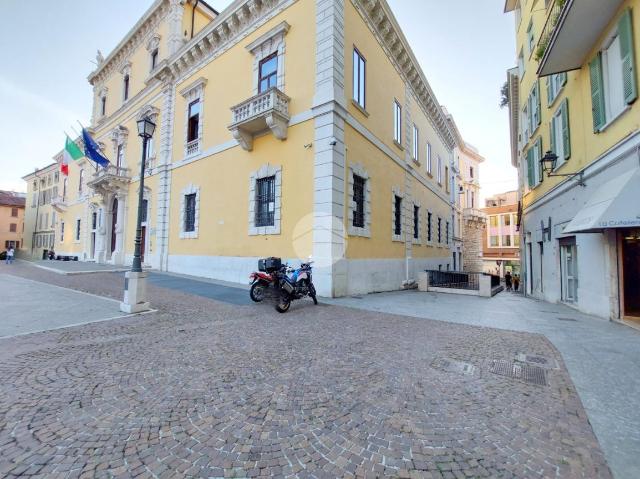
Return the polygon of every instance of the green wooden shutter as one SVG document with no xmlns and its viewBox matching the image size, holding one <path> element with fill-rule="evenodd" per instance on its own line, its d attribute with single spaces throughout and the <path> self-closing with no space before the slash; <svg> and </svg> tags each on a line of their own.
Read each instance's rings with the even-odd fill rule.
<svg viewBox="0 0 640 479">
<path fill-rule="evenodd" d="M 533 157 L 533 148 L 530 148 L 527 152 L 527 157 L 528 179 L 528 184 L 529 188 L 533 188 L 534 184 L 534 178 Z"/>
<path fill-rule="evenodd" d="M 536 126 L 540 125 L 541 123 L 541 104 L 540 87 L 540 83 L 537 79 L 535 87 L 537 107 L 537 121 Z"/>
<path fill-rule="evenodd" d="M 553 115 L 550 124 L 550 150 L 554 152 L 555 154 L 556 150 L 556 140 L 555 133 L 556 121 L 556 117 L 557 116 Z"/>
<path fill-rule="evenodd" d="M 537 166 L 539 174 L 539 183 L 541 183 L 544 179 L 542 163 L 541 159 L 542 159 L 544 155 L 542 150 L 542 139 L 540 136 L 536 142 L 535 147 L 537 149 L 538 153 L 538 157 Z"/>
<path fill-rule="evenodd" d="M 565 72 L 560 74 L 561 81 L 561 85 L 563 86 L 566 85 L 568 77 L 567 73 Z"/>
<path fill-rule="evenodd" d="M 623 72 L 623 88 L 625 101 L 628 105 L 637 99 L 637 88 L 635 68 L 635 57 L 633 40 L 633 31 L 631 15 L 631 9 L 627 9 L 621 18 L 618 25 L 618 32 L 620 40 L 620 47 Z"/>
<path fill-rule="evenodd" d="M 552 76 L 547 76 L 545 80 L 546 85 L 547 97 L 547 106 L 550 106 L 552 102 L 553 98 L 552 97 Z"/>
<path fill-rule="evenodd" d="M 592 107 L 594 131 L 597 132 L 604 126 L 606 122 L 605 103 L 603 85 L 602 62 L 601 53 L 599 52 L 589 65 L 591 86 Z"/>
<path fill-rule="evenodd" d="M 570 128 L 569 119 L 568 99 L 565 98 L 562 105 L 561 109 L 562 127 L 562 139 L 563 143 L 564 159 L 567 160 L 570 158 L 571 154 Z"/>
</svg>

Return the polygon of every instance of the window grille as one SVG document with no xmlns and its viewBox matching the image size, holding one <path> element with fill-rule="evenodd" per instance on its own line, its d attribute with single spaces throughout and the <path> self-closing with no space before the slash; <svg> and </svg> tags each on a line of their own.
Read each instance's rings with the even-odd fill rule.
<svg viewBox="0 0 640 479">
<path fill-rule="evenodd" d="M 256 181 L 255 226 L 258 227 L 275 226 L 275 175 L 270 177 L 261 178 Z"/>
<path fill-rule="evenodd" d="M 394 224 L 394 234 L 397 236 L 401 235 L 402 231 L 402 221 L 401 223 L 402 215 L 402 198 L 396 195 L 395 198 Z"/>
<path fill-rule="evenodd" d="M 184 224 L 184 232 L 194 232 L 195 230 L 196 199 L 196 193 L 185 195 L 185 201 Z"/>
<path fill-rule="evenodd" d="M 414 231 L 413 233 L 414 239 L 419 239 L 419 210 L 420 210 L 419 206 L 415 205 L 414 206 L 414 212 L 413 210 L 414 216 Z"/>
<path fill-rule="evenodd" d="M 360 176 L 354 175 L 353 178 L 353 200 L 355 203 L 355 208 L 353 212 L 353 227 L 364 228 L 365 224 L 365 190 L 366 180 Z"/>
</svg>

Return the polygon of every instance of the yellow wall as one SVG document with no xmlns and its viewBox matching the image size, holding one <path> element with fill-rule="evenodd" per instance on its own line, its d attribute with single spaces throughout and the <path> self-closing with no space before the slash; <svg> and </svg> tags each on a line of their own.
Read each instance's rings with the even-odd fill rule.
<svg viewBox="0 0 640 479">
<path fill-rule="evenodd" d="M 640 129 L 640 102 L 636 101 L 627 112 L 623 114 L 603 131 L 594 134 L 593 125 L 589 63 L 599 51 L 604 40 L 617 23 L 624 10 L 631 7 L 632 13 L 636 62 L 636 76 L 640 65 L 640 0 L 626 0 L 593 47 L 581 69 L 568 72 L 567 84 L 549 108 L 547 104 L 547 95 L 545 78 L 540 78 L 541 113 L 541 123 L 523 150 L 521 161 L 526 163 L 526 152 L 538 138 L 542 138 L 543 153 L 550 149 L 550 126 L 552 117 L 564 99 L 568 98 L 571 148 L 571 156 L 567 162 L 558 169 L 557 173 L 571 173 L 579 171 L 591 163 L 631 133 Z M 546 23 L 547 12 L 536 3 L 529 0 L 523 10 L 521 23 L 517 29 L 517 54 L 525 44 L 528 24 L 532 18 L 537 41 Z M 526 71 L 520 85 L 520 114 L 524 107 L 530 92 L 537 78 L 536 73 L 539 64 L 535 59 L 535 53 L 526 59 L 526 48 L 524 46 Z M 545 176 L 543 182 L 524 195 L 524 207 L 529 206 L 566 178 L 549 178 Z M 640 79 L 635 79 L 640 89 Z"/>
</svg>

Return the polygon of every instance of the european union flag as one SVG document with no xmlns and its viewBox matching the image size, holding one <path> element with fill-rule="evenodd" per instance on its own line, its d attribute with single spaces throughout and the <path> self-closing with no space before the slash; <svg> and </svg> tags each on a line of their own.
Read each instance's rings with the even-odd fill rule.
<svg viewBox="0 0 640 479">
<path fill-rule="evenodd" d="M 110 162 L 99 152 L 100 148 L 84 127 L 82 131 L 83 140 L 84 144 L 85 156 L 93 161 L 99 165 L 103 167 L 107 167 Z"/>
</svg>

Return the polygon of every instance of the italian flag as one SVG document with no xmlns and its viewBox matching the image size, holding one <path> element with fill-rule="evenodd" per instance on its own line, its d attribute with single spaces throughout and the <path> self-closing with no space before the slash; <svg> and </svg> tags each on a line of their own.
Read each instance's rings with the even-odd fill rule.
<svg viewBox="0 0 640 479">
<path fill-rule="evenodd" d="M 70 161 L 80 160 L 84 155 L 76 143 L 67 136 L 66 138 L 64 151 L 63 155 L 63 159 L 61 165 L 61 172 L 66 176 L 68 176 L 69 166 Z"/>
</svg>

